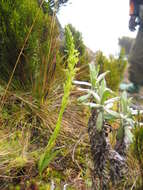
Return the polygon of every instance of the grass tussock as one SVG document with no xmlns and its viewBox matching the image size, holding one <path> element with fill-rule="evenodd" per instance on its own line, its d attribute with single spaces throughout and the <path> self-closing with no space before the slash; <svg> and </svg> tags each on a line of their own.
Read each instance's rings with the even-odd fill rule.
<svg viewBox="0 0 143 190">
<path fill-rule="evenodd" d="M 51 92 L 48 96 L 48 100 L 41 106 L 35 103 L 37 102 L 31 99 L 30 94 L 17 95 L 10 93 L 8 97 L 4 107 L 1 113 L 1 129 L 0 133 L 2 137 L 0 141 L 0 156 L 1 160 L 0 169 L 1 176 L 0 177 L 2 182 L 0 183 L 2 189 L 5 179 L 7 184 L 13 184 L 16 179 L 18 184 L 22 181 L 27 181 L 38 175 L 37 164 L 41 154 L 45 149 L 50 138 L 55 128 L 59 113 L 63 92 L 62 85 L 61 88 L 56 89 Z M 83 112 L 81 108 L 75 104 L 76 96 L 76 91 L 73 92 L 70 97 L 70 106 L 66 110 L 63 117 L 61 130 L 55 146 L 52 150 L 61 150 L 58 156 L 52 162 L 46 170 L 43 176 L 47 175 L 47 170 L 51 170 L 52 166 L 52 171 L 57 169 L 63 174 L 69 170 L 74 173 L 74 177 L 79 174 L 82 167 L 80 163 L 86 164 L 86 163 L 82 156 L 85 152 L 87 152 L 86 148 L 88 145 L 87 136 L 85 135 L 87 119 L 88 114 L 85 112 L 83 119 Z M 84 148 L 79 148 L 80 144 L 85 141 L 82 146 Z M 50 180 L 52 176 L 47 177 L 45 181 Z M 69 176 L 70 179 L 70 173 Z"/>
</svg>

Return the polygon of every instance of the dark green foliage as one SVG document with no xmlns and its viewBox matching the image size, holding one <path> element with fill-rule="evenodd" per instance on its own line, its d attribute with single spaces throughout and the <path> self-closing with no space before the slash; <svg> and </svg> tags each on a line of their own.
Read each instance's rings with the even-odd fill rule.
<svg viewBox="0 0 143 190">
<path fill-rule="evenodd" d="M 26 1 L 22 0 L 13 2 L 12 0 L 8 1 L 1 1 L 0 4 L 0 42 L 1 40 L 0 48 L 0 65 L 1 77 L 7 81 L 14 67 L 16 60 L 21 49 L 29 29 L 32 24 L 34 18 L 36 14 L 38 8 L 37 4 L 33 1 Z M 24 71 L 29 72 L 29 68 L 31 71 L 34 66 L 33 60 L 28 58 L 34 53 L 35 46 L 37 46 L 36 44 L 36 40 L 38 37 L 38 32 L 34 32 L 33 35 L 31 35 L 28 43 L 24 50 L 23 54 L 20 60 L 20 67 L 19 65 L 16 71 L 16 76 L 19 81 L 25 83 L 28 78 L 28 74 L 27 72 L 27 76 L 24 76 Z M 39 28 L 35 28 L 38 30 L 41 30 L 39 25 Z M 28 61 L 30 63 L 25 63 Z"/>
<path fill-rule="evenodd" d="M 14 88 L 20 87 L 25 88 L 37 88 L 36 86 L 40 84 L 43 88 L 45 81 L 37 78 L 44 76 L 45 69 L 48 73 L 48 62 L 55 62 L 56 58 L 55 52 L 57 49 L 57 44 L 56 40 L 57 32 L 54 25 L 51 31 L 51 26 L 53 21 L 51 16 L 43 13 L 43 10 L 39 10 L 38 0 L 15 0 L 13 3 L 13 0 L 7 1 L 0 1 L 0 42 L 1 40 L 0 47 L 0 78 L 6 82 L 8 82 L 9 79 L 15 65 L 18 56 L 30 29 L 38 12 L 39 11 L 39 14 L 35 23 L 32 31 L 22 53 L 20 60 L 16 69 L 12 83 Z M 49 60 L 48 54 L 52 49 L 54 49 Z M 52 36 L 54 38 L 51 43 Z"/>
<path fill-rule="evenodd" d="M 61 6 L 66 4 L 69 0 L 56 0 L 58 1 L 52 0 L 45 0 L 43 3 L 43 0 L 37 0 L 37 1 L 40 6 L 42 2 L 42 8 L 44 12 L 45 13 L 50 12 L 48 13 L 53 14 L 53 9 L 54 7 L 55 11 L 58 11 Z"/>
<path fill-rule="evenodd" d="M 48 0 L 48 4 L 49 3 L 51 7 L 57 7 L 58 8 L 62 5 L 63 5 L 69 1 L 67 0 L 56 0 L 58 1 L 52 0 Z M 55 2 L 56 2 L 56 3 L 55 4 Z"/>
<path fill-rule="evenodd" d="M 123 78 L 125 69 L 127 64 L 127 61 L 125 59 L 124 52 L 125 51 L 121 50 L 120 54 L 117 58 L 111 55 L 108 59 L 107 57 L 103 55 L 103 53 L 99 51 L 99 52 L 96 53 L 96 62 L 99 66 L 100 64 L 100 71 L 101 73 L 106 71 L 110 71 L 110 72 L 106 77 L 107 84 L 112 90 L 117 91 L 119 87 L 119 85 Z"/>
<path fill-rule="evenodd" d="M 68 26 L 70 29 L 72 33 L 74 40 L 75 46 L 78 51 L 80 54 L 80 56 L 83 56 L 85 52 L 85 46 L 83 42 L 82 35 L 79 31 L 78 31 L 70 24 L 68 24 Z"/>
</svg>

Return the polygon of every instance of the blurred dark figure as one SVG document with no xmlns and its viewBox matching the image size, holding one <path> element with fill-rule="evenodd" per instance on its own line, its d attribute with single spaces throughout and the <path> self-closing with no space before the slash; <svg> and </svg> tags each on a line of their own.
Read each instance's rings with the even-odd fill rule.
<svg viewBox="0 0 143 190">
<path fill-rule="evenodd" d="M 131 82 L 132 83 L 127 84 L 123 86 L 123 84 L 119 87 L 123 90 L 127 90 L 130 93 L 138 93 L 139 91 L 140 86 L 143 86 L 143 0 L 130 0 L 130 14 L 129 27 L 130 31 L 134 32 L 136 30 L 137 26 L 139 26 L 137 35 L 130 52 L 129 57 L 129 61 L 130 65 L 129 70 L 129 78 Z"/>
</svg>

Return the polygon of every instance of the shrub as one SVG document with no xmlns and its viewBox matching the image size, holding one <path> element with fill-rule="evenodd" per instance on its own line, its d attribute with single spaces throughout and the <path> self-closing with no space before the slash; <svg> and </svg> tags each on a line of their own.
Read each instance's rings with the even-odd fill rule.
<svg viewBox="0 0 143 190">
<path fill-rule="evenodd" d="M 112 90 L 117 91 L 120 83 L 122 81 L 124 72 L 127 64 L 127 62 L 124 58 L 124 52 L 123 49 L 120 53 L 119 57 L 115 58 L 115 57 L 111 55 L 108 59 L 107 57 L 103 55 L 103 53 L 99 51 L 99 52 L 96 53 L 96 62 L 99 66 L 100 64 L 100 71 L 101 73 L 106 71 L 110 71 L 109 75 L 106 76 L 107 85 L 112 89 Z"/>
<path fill-rule="evenodd" d="M 34 89 L 34 92 L 38 93 L 38 91 L 42 92 L 46 90 L 45 88 L 45 84 L 50 77 L 51 80 L 51 76 L 56 64 L 57 50 L 58 42 L 57 44 L 58 31 L 56 25 L 54 25 L 55 21 L 53 17 L 48 15 L 48 13 L 44 13 L 42 9 L 39 9 L 38 1 L 34 0 L 15 0 L 13 3 L 13 0 L 9 1 L 1 1 L 0 4 L 0 58 L 0 71 L 1 71 L 0 75 L 1 81 L 5 81 L 7 83 L 9 79 L 15 65 L 18 56 L 25 42 L 27 35 L 31 28 L 32 24 L 34 24 L 32 30 L 24 48 L 15 72 L 12 83 L 12 88 L 23 88 Z M 48 72 L 52 73 L 48 78 L 46 77 Z M 38 17 L 35 16 L 38 14 Z"/>
</svg>

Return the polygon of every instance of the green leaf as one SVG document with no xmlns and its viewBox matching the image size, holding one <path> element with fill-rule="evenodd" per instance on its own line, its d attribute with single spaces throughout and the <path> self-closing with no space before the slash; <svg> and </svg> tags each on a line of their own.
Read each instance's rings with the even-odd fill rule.
<svg viewBox="0 0 143 190">
<path fill-rule="evenodd" d="M 104 103 L 111 94 L 113 94 L 113 91 L 110 89 L 106 87 L 104 91 L 102 96 L 101 103 L 104 104 Z"/>
<path fill-rule="evenodd" d="M 101 83 L 101 85 L 99 87 L 99 96 L 101 97 L 101 101 L 102 100 L 104 92 L 106 91 L 106 83 L 104 79 Z"/>
<path fill-rule="evenodd" d="M 128 143 L 132 143 L 133 141 L 133 135 L 130 129 L 128 128 L 130 127 L 125 127 L 125 137 L 127 138 L 128 142 Z"/>
<path fill-rule="evenodd" d="M 105 79 L 105 76 L 111 71 L 107 71 L 99 75 L 97 79 L 97 83 L 98 83 L 104 79 Z"/>
<path fill-rule="evenodd" d="M 103 109 L 111 109 L 112 108 L 114 104 L 113 103 L 109 103 L 103 107 L 105 108 Z"/>
<path fill-rule="evenodd" d="M 120 97 L 116 97 L 112 98 L 104 102 L 105 105 L 116 102 L 116 101 L 120 100 Z"/>
<path fill-rule="evenodd" d="M 104 119 L 109 121 L 113 121 L 117 119 L 113 116 L 109 114 L 104 114 Z"/>
<path fill-rule="evenodd" d="M 99 103 L 101 102 L 101 98 L 100 97 L 97 93 L 92 90 L 89 90 L 89 93 L 92 94 L 96 102 Z"/>
<path fill-rule="evenodd" d="M 84 95 L 78 98 L 78 101 L 81 102 L 85 102 L 86 101 L 90 98 L 91 94 L 86 94 L 88 95 Z"/>
<path fill-rule="evenodd" d="M 100 102 L 101 102 L 100 96 L 95 92 L 92 90 L 88 89 L 78 88 L 78 90 L 85 92 L 86 92 L 94 97 L 95 101 L 99 103 Z"/>
<path fill-rule="evenodd" d="M 79 85 L 83 85 L 91 87 L 91 83 L 86 82 L 82 81 L 78 81 L 74 80 L 73 83 L 74 84 Z"/>
<path fill-rule="evenodd" d="M 122 94 L 122 98 L 125 100 L 129 99 L 128 98 L 127 96 L 127 92 L 125 90 Z"/>
<path fill-rule="evenodd" d="M 117 139 L 121 140 L 122 139 L 124 138 L 124 128 L 125 127 L 121 126 L 120 127 L 117 131 Z"/>
<path fill-rule="evenodd" d="M 87 103 L 83 103 L 83 105 L 89 106 L 91 108 L 96 108 L 100 109 L 104 107 L 102 105 L 89 102 Z"/>
<path fill-rule="evenodd" d="M 99 133 L 102 129 L 103 123 L 103 114 L 104 113 L 100 112 L 97 117 L 96 126 L 96 127 Z"/>
<path fill-rule="evenodd" d="M 51 161 L 53 161 L 57 155 L 61 150 L 57 150 L 53 152 L 50 151 L 46 153 L 43 153 L 40 158 L 38 167 L 39 169 L 40 174 L 47 168 Z"/>
<path fill-rule="evenodd" d="M 112 116 L 114 116 L 116 118 L 120 118 L 122 116 L 120 114 L 112 110 L 105 108 L 105 111 Z"/>
<path fill-rule="evenodd" d="M 124 91 L 121 96 L 121 110 L 124 114 L 125 113 L 127 112 L 128 102 L 127 93 Z"/>
<path fill-rule="evenodd" d="M 130 127 L 134 127 L 134 122 L 132 118 L 126 118 L 125 120 L 128 124 Z"/>
<path fill-rule="evenodd" d="M 92 88 L 95 88 L 96 86 L 97 77 L 99 72 L 99 67 L 95 67 L 95 65 L 96 64 L 93 63 L 89 64 L 90 72 L 90 81 L 92 85 Z"/>
<path fill-rule="evenodd" d="M 124 121 L 126 121 L 128 117 L 126 114 L 122 113 L 120 113 L 120 118 Z"/>
</svg>

